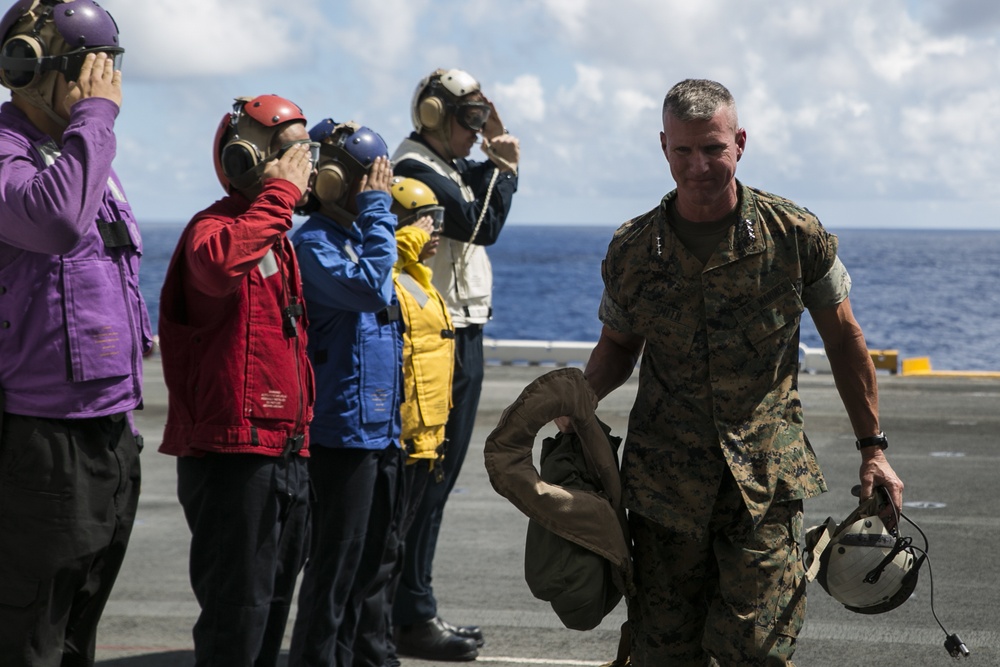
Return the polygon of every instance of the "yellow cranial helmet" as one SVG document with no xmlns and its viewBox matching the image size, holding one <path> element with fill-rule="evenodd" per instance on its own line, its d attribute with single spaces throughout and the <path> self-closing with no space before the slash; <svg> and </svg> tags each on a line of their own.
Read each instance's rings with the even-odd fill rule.
<svg viewBox="0 0 1000 667">
<path fill-rule="evenodd" d="M 444 208 L 440 205 L 434 192 L 423 182 L 414 178 L 402 177 L 394 177 L 391 182 L 391 194 L 393 198 L 391 211 L 396 214 L 399 221 L 399 226 L 411 224 L 419 218 L 426 215 L 431 215 L 434 219 L 434 227 L 439 230 L 443 220 Z"/>
</svg>

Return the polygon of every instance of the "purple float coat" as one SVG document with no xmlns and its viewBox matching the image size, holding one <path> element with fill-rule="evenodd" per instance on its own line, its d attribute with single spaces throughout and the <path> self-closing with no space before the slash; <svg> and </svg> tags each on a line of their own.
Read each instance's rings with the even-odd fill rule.
<svg viewBox="0 0 1000 667">
<path fill-rule="evenodd" d="M 11 102 L 0 105 L 0 386 L 6 395 L 6 412 L 48 418 L 82 418 L 108 415 L 133 409 L 141 403 L 141 356 L 151 343 L 151 329 L 139 286 L 141 240 L 135 219 L 111 166 L 116 147 L 113 126 L 119 107 L 106 99 L 89 98 L 74 104 L 61 147 L 34 126 Z"/>
</svg>

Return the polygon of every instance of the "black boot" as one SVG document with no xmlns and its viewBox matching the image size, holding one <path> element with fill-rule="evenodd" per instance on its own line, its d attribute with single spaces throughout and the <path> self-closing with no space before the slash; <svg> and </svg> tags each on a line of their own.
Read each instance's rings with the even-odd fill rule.
<svg viewBox="0 0 1000 667">
<path fill-rule="evenodd" d="M 435 617 L 423 623 L 400 627 L 397 638 L 396 649 L 397 654 L 429 660 L 448 661 L 473 661 L 478 655 L 476 640 L 458 636 L 445 627 L 439 618 Z"/>
<path fill-rule="evenodd" d="M 437 618 L 445 628 L 457 636 L 474 640 L 478 648 L 484 646 L 484 637 L 481 628 L 475 625 L 456 626 L 439 617 Z"/>
</svg>

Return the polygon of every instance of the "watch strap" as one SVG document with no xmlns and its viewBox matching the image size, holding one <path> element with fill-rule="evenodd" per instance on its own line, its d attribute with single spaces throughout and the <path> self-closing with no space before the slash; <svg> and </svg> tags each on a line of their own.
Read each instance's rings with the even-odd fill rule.
<svg viewBox="0 0 1000 667">
<path fill-rule="evenodd" d="M 877 435 L 859 439 L 855 442 L 858 450 L 870 447 L 876 446 L 883 450 L 888 449 L 888 442 L 884 433 L 880 431 Z"/>
</svg>

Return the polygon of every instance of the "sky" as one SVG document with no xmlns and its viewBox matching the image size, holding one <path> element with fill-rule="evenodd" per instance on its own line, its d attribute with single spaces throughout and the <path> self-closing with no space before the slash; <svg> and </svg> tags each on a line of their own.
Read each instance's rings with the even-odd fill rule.
<svg viewBox="0 0 1000 667">
<path fill-rule="evenodd" d="M 476 77 L 521 145 L 520 181 L 509 224 L 618 224 L 653 207 L 674 186 L 659 144 L 661 100 L 671 85 L 685 78 L 713 78 L 732 90 L 749 142 L 736 174 L 744 183 L 783 195 L 814 211 L 828 227 L 1000 229 L 1000 3 L 984 0 L 481 0 L 99 0 L 117 21 L 125 50 L 123 107 L 117 123 L 118 150 L 115 165 L 140 222 L 181 223 L 223 195 L 210 161 L 213 132 L 235 97 L 277 93 L 299 104 L 312 125 L 325 118 L 355 121 L 380 133 L 392 150 L 411 130 L 410 101 L 417 82 L 438 67 L 464 69 Z"/>
</svg>

